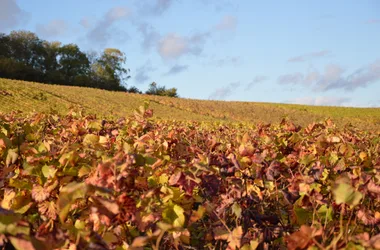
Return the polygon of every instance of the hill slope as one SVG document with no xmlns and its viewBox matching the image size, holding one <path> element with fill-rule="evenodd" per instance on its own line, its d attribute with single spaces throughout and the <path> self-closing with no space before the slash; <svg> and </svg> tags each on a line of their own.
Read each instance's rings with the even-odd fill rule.
<svg viewBox="0 0 380 250">
<path fill-rule="evenodd" d="M 275 123 L 280 122 L 283 117 L 287 117 L 297 124 L 304 125 L 329 118 L 339 125 L 351 123 L 361 129 L 380 130 L 380 108 L 360 108 L 328 107 L 269 103 L 212 101 L 162 97 L 106 91 L 97 89 L 56 85 L 52 85 L 5 79 L 0 79 L 0 112 L 8 113 L 12 111 L 33 112 L 31 111 L 48 112 L 54 110 L 59 113 L 64 114 L 74 107 L 80 107 L 89 113 L 94 113 L 101 117 L 112 117 L 129 115 L 146 100 L 150 100 L 150 106 L 154 111 L 154 117 L 158 119 L 166 119 L 208 121 L 245 122 L 254 122 Z"/>
</svg>

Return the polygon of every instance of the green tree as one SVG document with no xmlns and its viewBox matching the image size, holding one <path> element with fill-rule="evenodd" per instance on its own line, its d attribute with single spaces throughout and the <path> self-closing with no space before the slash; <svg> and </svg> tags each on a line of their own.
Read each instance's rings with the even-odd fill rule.
<svg viewBox="0 0 380 250">
<path fill-rule="evenodd" d="M 149 89 L 146 92 L 146 94 L 151 95 L 165 96 L 174 97 L 178 97 L 177 90 L 176 88 L 165 89 L 167 88 L 164 86 L 158 86 L 157 83 L 153 82 L 149 85 Z"/>
<path fill-rule="evenodd" d="M 124 68 L 123 64 L 127 61 L 124 53 L 117 49 L 113 48 L 107 48 L 93 65 L 92 68 L 94 72 L 96 78 L 104 84 L 104 88 L 109 89 L 116 89 L 125 90 L 125 82 L 130 76 L 128 75 L 129 69 Z"/>
<path fill-rule="evenodd" d="M 90 63 L 85 53 L 81 52 L 78 46 L 74 44 L 69 44 L 63 46 L 59 48 L 58 60 L 59 64 L 59 71 L 65 76 L 65 81 L 69 84 L 75 85 L 75 79 L 78 77 L 82 77 L 88 75 L 90 70 Z"/>
<path fill-rule="evenodd" d="M 6 34 L 0 33 L 0 58 L 9 58 L 10 56 L 10 40 L 8 36 Z"/>
<path fill-rule="evenodd" d="M 60 65 L 58 61 L 58 57 L 60 52 L 61 42 L 56 41 L 52 42 L 43 41 L 43 45 L 45 49 L 44 68 L 44 81 L 48 83 L 52 83 L 63 84 L 64 82 L 64 78 L 63 74 L 59 71 Z"/>
<path fill-rule="evenodd" d="M 28 31 L 12 31 L 9 36 L 10 53 L 9 57 L 15 60 L 33 68 L 34 70 L 42 71 L 44 62 L 45 53 L 45 49 L 43 45 L 43 41 L 38 38 L 36 34 Z"/>
</svg>

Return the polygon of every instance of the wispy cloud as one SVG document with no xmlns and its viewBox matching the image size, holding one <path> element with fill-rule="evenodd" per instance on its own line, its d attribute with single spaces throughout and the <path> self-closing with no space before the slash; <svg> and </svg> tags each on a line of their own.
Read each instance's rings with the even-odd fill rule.
<svg viewBox="0 0 380 250">
<path fill-rule="evenodd" d="M 237 56 L 226 56 L 226 57 L 216 60 L 212 63 L 214 64 L 218 67 L 223 67 L 228 65 L 232 65 L 235 66 L 241 63 L 241 58 Z"/>
<path fill-rule="evenodd" d="M 155 29 L 152 25 L 144 22 L 145 23 L 140 23 L 136 24 L 138 31 L 141 33 L 143 40 L 141 44 L 142 48 L 146 51 L 150 51 L 150 49 L 156 45 L 160 39 L 161 36 L 160 35 Z"/>
<path fill-rule="evenodd" d="M 233 82 L 223 87 L 215 89 L 209 96 L 209 99 L 213 99 L 213 100 L 217 99 L 222 100 L 226 99 L 228 96 L 232 95 L 235 90 L 241 86 L 240 82 L 239 81 L 237 82 Z"/>
<path fill-rule="evenodd" d="M 157 69 L 152 66 L 150 61 L 149 60 L 146 62 L 141 66 L 136 69 L 136 75 L 133 77 L 136 83 L 141 84 L 145 83 L 151 78 L 149 74 L 157 70 Z"/>
<path fill-rule="evenodd" d="M 63 20 L 57 19 L 51 21 L 45 25 L 39 24 L 37 25 L 36 30 L 38 34 L 46 38 L 50 38 L 55 37 L 62 35 L 63 35 L 67 32 L 68 28 L 68 26 L 66 22 Z"/>
<path fill-rule="evenodd" d="M 16 0 L 1 0 L 0 3 L 0 32 L 4 32 L 5 30 L 9 30 L 14 28 L 21 24 L 29 19 L 30 14 L 21 9 L 17 3 Z"/>
<path fill-rule="evenodd" d="M 171 75 L 175 75 L 187 70 L 190 67 L 187 65 L 179 65 L 177 64 L 175 65 L 168 70 L 169 71 L 164 74 L 164 75 L 168 76 Z"/>
<path fill-rule="evenodd" d="M 88 17 L 85 17 L 81 19 L 79 23 L 83 28 L 88 29 L 92 27 L 92 23 Z"/>
<path fill-rule="evenodd" d="M 97 22 L 97 23 L 94 28 L 89 31 L 87 35 L 88 40 L 101 46 L 105 46 L 110 38 L 111 38 L 111 29 L 114 23 L 121 20 L 126 19 L 130 16 L 131 12 L 129 8 L 123 7 L 115 7 L 111 9 Z M 119 34 L 122 34 L 124 38 L 128 35 L 124 32 L 119 32 Z"/>
<path fill-rule="evenodd" d="M 268 80 L 270 78 L 268 77 L 263 75 L 259 75 L 257 76 L 249 83 L 247 85 L 245 89 L 246 91 L 250 90 L 253 86 L 257 84 Z"/>
<path fill-rule="evenodd" d="M 348 104 L 351 102 L 351 98 L 345 97 L 325 96 L 319 96 L 315 97 L 301 97 L 286 101 L 286 103 L 299 104 L 311 105 L 320 106 L 341 106 L 344 104 Z"/>
<path fill-rule="evenodd" d="M 281 84 L 298 84 L 303 82 L 304 80 L 304 75 L 302 73 L 298 72 L 295 73 L 287 74 L 279 76 L 278 79 L 278 83 Z"/>
<path fill-rule="evenodd" d="M 288 59 L 288 62 L 303 62 L 308 60 L 312 60 L 312 59 L 324 57 L 329 56 L 331 55 L 331 51 L 327 50 L 320 50 L 322 51 L 318 51 L 302 55 L 294 57 Z"/>
<path fill-rule="evenodd" d="M 279 77 L 277 82 L 280 84 L 302 84 L 311 86 L 315 90 L 322 91 L 326 91 L 336 89 L 343 89 L 347 91 L 352 91 L 360 87 L 364 88 L 373 83 L 380 81 L 380 59 L 369 64 L 364 66 L 345 76 L 345 70 L 338 65 L 330 64 L 325 67 L 324 72 L 313 71 L 305 75 L 299 72 L 283 75 Z"/>
<path fill-rule="evenodd" d="M 145 15 L 150 15 L 157 16 L 161 15 L 169 9 L 175 1 L 173 0 L 138 0 L 137 2 L 136 0 L 138 10 L 140 14 Z"/>
<path fill-rule="evenodd" d="M 380 23 L 380 19 L 370 19 L 366 22 L 370 24 L 375 24 Z"/>
<path fill-rule="evenodd" d="M 219 12 L 227 10 L 231 10 L 236 8 L 236 3 L 235 1 L 227 0 L 217 0 L 219 1 L 211 0 L 200 0 L 201 2 L 207 6 L 212 6 L 215 11 Z"/>
<path fill-rule="evenodd" d="M 159 34 L 152 31 L 151 35 L 155 38 L 159 38 L 156 46 L 158 54 L 164 59 L 177 59 L 182 56 L 187 55 L 200 55 L 206 42 L 213 36 L 215 32 L 226 31 L 226 30 L 235 29 L 236 25 L 236 21 L 232 16 L 227 16 L 222 19 L 215 27 L 210 29 L 203 32 L 198 32 L 193 34 L 189 36 L 184 36 L 174 32 L 161 36 Z M 148 32 L 142 32 L 144 36 L 146 33 L 146 39 L 150 37 Z M 145 31 L 142 28 L 141 31 Z M 150 42 L 148 47 L 151 45 Z"/>
<path fill-rule="evenodd" d="M 237 18 L 235 16 L 229 15 L 227 15 L 222 18 L 222 19 L 215 27 L 216 30 L 232 30 L 232 31 L 236 29 L 237 25 Z"/>
<path fill-rule="evenodd" d="M 157 49 L 160 56 L 165 59 L 175 59 L 187 54 L 198 55 L 202 52 L 204 43 L 205 43 L 208 36 L 211 34 L 207 32 L 205 33 L 198 33 L 193 35 L 189 37 L 178 35 L 180 34 L 174 33 L 168 34 L 161 39 L 160 40 L 157 45 Z"/>
</svg>

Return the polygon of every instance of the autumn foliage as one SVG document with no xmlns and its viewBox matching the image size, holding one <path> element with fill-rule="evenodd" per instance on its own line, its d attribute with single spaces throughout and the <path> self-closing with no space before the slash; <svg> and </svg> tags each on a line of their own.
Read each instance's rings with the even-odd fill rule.
<svg viewBox="0 0 380 250">
<path fill-rule="evenodd" d="M 164 121 L 152 120 L 152 111 L 146 105 L 136 110 L 133 116 L 113 121 L 99 120 L 94 116 L 72 111 L 66 116 L 36 113 L 24 118 L 15 113 L 0 115 L 0 245 L 20 249 L 276 249 L 380 249 L 380 139 L 378 134 L 361 131 L 352 127 L 338 128 L 329 120 L 302 128 L 285 119 L 279 125 L 261 124 L 250 125 L 215 123 Z"/>
</svg>

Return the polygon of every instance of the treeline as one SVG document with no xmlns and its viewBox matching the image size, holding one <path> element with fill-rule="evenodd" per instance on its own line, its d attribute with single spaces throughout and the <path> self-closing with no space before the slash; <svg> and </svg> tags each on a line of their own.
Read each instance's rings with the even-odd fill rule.
<svg viewBox="0 0 380 250">
<path fill-rule="evenodd" d="M 119 91 L 124 91 L 136 93 L 142 93 L 138 88 L 134 87 L 127 88 L 126 81 L 130 78 L 129 69 L 123 68 L 126 61 L 126 57 L 124 53 L 118 49 L 114 48 L 107 48 L 102 53 L 92 52 L 83 52 L 77 45 L 72 43 L 65 45 L 57 41 L 51 42 L 41 39 L 34 33 L 27 31 L 13 31 L 8 35 L 0 33 L 0 77 L 5 78 L 61 85 L 90 87 L 108 90 Z M 157 87 L 157 85 L 152 83 L 150 89 L 145 93 L 150 94 L 156 94 L 177 97 L 176 89 L 167 89 L 164 87 Z"/>
</svg>

